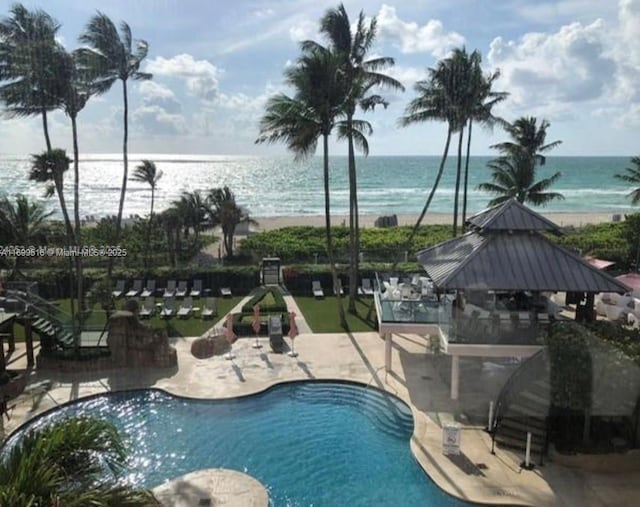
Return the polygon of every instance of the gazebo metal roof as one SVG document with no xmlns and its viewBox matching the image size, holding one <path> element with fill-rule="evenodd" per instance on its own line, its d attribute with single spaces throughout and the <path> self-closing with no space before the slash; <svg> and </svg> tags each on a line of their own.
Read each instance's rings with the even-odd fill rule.
<svg viewBox="0 0 640 507">
<path fill-rule="evenodd" d="M 476 228 L 484 232 L 489 231 L 547 231 L 556 234 L 561 234 L 560 228 L 555 224 L 543 216 L 531 210 L 513 198 L 502 204 L 489 208 L 470 217 L 467 222 Z"/>
</svg>

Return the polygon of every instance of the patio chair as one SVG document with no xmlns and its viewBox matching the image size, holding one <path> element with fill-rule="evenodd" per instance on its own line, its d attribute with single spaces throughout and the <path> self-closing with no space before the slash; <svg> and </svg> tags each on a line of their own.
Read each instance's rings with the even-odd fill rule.
<svg viewBox="0 0 640 507">
<path fill-rule="evenodd" d="M 179 281 L 178 284 L 176 291 L 176 297 L 182 298 L 186 296 L 187 292 L 187 289 L 188 285 L 186 281 Z"/>
<path fill-rule="evenodd" d="M 161 318 L 167 318 L 171 317 L 174 313 L 175 309 L 175 300 L 173 296 L 166 298 L 162 309 L 160 313 Z"/>
<path fill-rule="evenodd" d="M 112 292 L 112 297 L 117 298 L 121 297 L 125 290 L 125 281 L 123 280 L 118 280 L 115 288 Z"/>
<path fill-rule="evenodd" d="M 146 286 L 144 288 L 141 294 L 141 297 L 147 298 L 155 295 L 156 285 L 156 284 L 155 280 L 147 280 Z"/>
<path fill-rule="evenodd" d="M 175 280 L 170 280 L 167 282 L 167 286 L 164 291 L 163 297 L 166 298 L 171 298 L 175 297 L 176 293 L 176 284 Z"/>
<path fill-rule="evenodd" d="M 270 344 L 272 351 L 278 353 L 282 353 L 284 348 L 285 343 L 283 337 L 282 323 L 282 319 L 280 315 L 275 316 L 270 316 L 268 323 L 269 338 Z"/>
<path fill-rule="evenodd" d="M 154 313 L 156 308 L 155 303 L 155 298 L 152 296 L 150 296 L 145 298 L 143 305 L 140 310 L 139 315 L 142 318 L 150 318 Z"/>
<path fill-rule="evenodd" d="M 177 312 L 177 316 L 181 318 L 186 318 L 190 315 L 193 310 L 193 301 L 191 296 L 189 296 L 185 298 Z"/>
<path fill-rule="evenodd" d="M 362 284 L 360 290 L 361 290 L 361 294 L 367 296 L 372 296 L 374 292 L 373 289 L 370 279 L 367 278 L 362 280 Z"/>
<path fill-rule="evenodd" d="M 211 318 L 217 315 L 217 311 L 215 298 L 210 297 L 205 299 L 201 312 L 201 318 L 204 319 Z"/>
<path fill-rule="evenodd" d="M 137 297 L 139 295 L 142 290 L 143 283 L 142 280 L 135 280 L 131 289 L 127 292 L 125 296 L 129 298 Z"/>
<path fill-rule="evenodd" d="M 192 297 L 200 297 L 200 296 L 202 292 L 202 280 L 198 279 L 193 281 L 192 289 L 191 290 L 189 294 Z"/>
<path fill-rule="evenodd" d="M 221 296 L 224 297 L 232 297 L 232 293 L 230 288 L 228 287 L 222 287 L 220 290 Z"/>
<path fill-rule="evenodd" d="M 321 285 L 320 281 L 312 281 L 312 290 L 314 297 L 319 298 L 323 298 L 324 296 L 324 292 Z"/>
</svg>

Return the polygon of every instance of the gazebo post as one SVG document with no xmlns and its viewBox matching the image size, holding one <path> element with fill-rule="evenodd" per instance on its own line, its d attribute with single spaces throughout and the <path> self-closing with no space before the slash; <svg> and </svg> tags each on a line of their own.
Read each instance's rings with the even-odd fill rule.
<svg viewBox="0 0 640 507">
<path fill-rule="evenodd" d="M 385 372 L 389 373 L 392 369 L 392 333 L 386 333 L 385 336 Z"/>
<path fill-rule="evenodd" d="M 589 291 L 586 295 L 585 314 L 585 322 L 593 322 L 594 318 L 594 293 Z"/>
</svg>

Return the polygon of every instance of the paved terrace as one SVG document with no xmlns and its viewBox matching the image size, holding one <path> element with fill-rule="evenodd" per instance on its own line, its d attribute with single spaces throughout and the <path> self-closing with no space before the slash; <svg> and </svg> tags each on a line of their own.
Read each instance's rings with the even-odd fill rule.
<svg viewBox="0 0 640 507">
<path fill-rule="evenodd" d="M 153 369 L 117 370 L 78 375 L 34 371 L 30 384 L 50 380 L 51 387 L 47 390 L 38 389 L 21 396 L 10 413 L 10 421 L 4 420 L 4 431 L 8 433 L 33 416 L 63 403 L 96 393 L 135 388 L 156 387 L 177 395 L 206 398 L 226 398 L 254 393 L 283 381 L 315 379 L 347 379 L 370 385 L 397 395 L 412 407 L 416 425 L 411 446 L 419 462 L 437 484 L 451 494 L 471 501 L 498 504 L 543 506 L 632 506 L 640 496 L 640 474 L 597 474 L 576 472 L 550 463 L 529 472 L 520 469 L 522 457 L 498 449 L 495 456 L 490 454 L 490 438 L 480 427 L 463 426 L 461 456 L 445 457 L 441 451 L 441 423 L 451 419 L 460 408 L 486 396 L 486 390 L 496 389 L 499 380 L 486 373 L 480 376 L 474 368 L 462 368 L 460 399 L 455 402 L 449 399 L 449 387 L 443 379 L 448 379 L 446 357 L 428 353 L 428 344 L 424 337 L 413 335 L 395 336 L 392 354 L 393 373 L 384 377 L 384 343 L 377 333 L 337 334 L 318 334 L 302 333 L 296 340 L 297 358 L 271 353 L 266 337 L 262 339 L 264 346 L 260 351 L 250 347 L 254 339 L 240 339 L 233 347 L 236 359 L 230 362 L 219 356 L 199 361 L 190 354 L 193 338 L 175 339 L 172 344 L 178 351 L 178 368 L 167 370 Z M 13 356 L 11 367 L 16 368 L 26 363 L 20 347 Z"/>
</svg>

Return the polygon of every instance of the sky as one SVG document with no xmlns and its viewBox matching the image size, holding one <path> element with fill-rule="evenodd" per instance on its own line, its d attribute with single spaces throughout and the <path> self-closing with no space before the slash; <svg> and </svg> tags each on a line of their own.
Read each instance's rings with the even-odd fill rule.
<svg viewBox="0 0 640 507">
<path fill-rule="evenodd" d="M 508 99 L 494 111 L 508 121 L 527 115 L 550 121 L 547 141 L 563 140 L 555 155 L 640 155 L 640 0 L 565 0 L 557 1 L 523 0 L 445 0 L 395 1 L 345 0 L 344 5 L 353 21 L 361 10 L 367 17 L 377 17 L 378 34 L 370 55 L 392 57 L 396 64 L 386 72 L 405 84 L 405 93 L 381 91 L 390 107 L 359 115 L 371 123 L 375 132 L 369 137 L 370 155 L 441 155 L 447 127 L 440 123 L 428 123 L 402 128 L 397 123 L 407 103 L 416 96 L 412 86 L 455 46 L 481 51 L 485 72 L 501 70 L 494 89 L 511 93 Z M 308 0 L 43 0 L 23 3 L 30 8 L 43 8 L 62 24 L 58 39 L 70 50 L 79 47 L 78 36 L 98 9 L 117 23 L 123 20 L 130 25 L 134 38 L 147 40 L 150 51 L 141 69 L 154 74 L 151 82 L 130 81 L 130 152 L 241 155 L 264 155 L 287 154 L 283 145 L 254 145 L 266 99 L 278 92 L 290 93 L 283 81 L 283 71 L 297 60 L 301 40 L 309 39 L 324 42 L 318 31 L 319 21 L 327 9 L 337 7 L 338 1 Z M 118 82 L 107 94 L 92 98 L 78 118 L 80 153 L 118 153 L 122 146 L 122 89 Z M 40 119 L 0 119 L 0 153 L 24 155 L 44 150 L 44 141 Z M 50 127 L 53 145 L 71 150 L 70 121 L 60 112 L 52 113 Z M 490 145 L 507 138 L 499 128 L 491 132 L 475 128 L 472 154 L 491 155 Z M 332 154 L 346 154 L 346 143 L 331 141 Z M 0 0 L 0 16 L 7 16 L 12 2 Z"/>
</svg>

